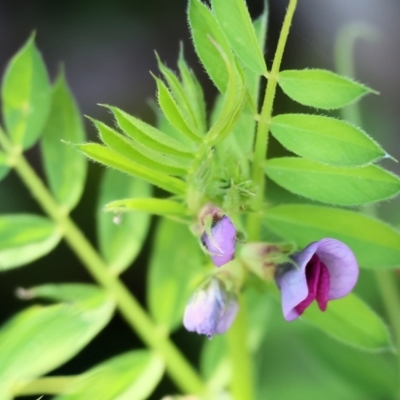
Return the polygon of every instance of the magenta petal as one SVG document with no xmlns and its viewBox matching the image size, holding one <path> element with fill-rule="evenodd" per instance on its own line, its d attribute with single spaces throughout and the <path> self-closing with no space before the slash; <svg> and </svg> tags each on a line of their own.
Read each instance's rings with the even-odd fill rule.
<svg viewBox="0 0 400 400">
<path fill-rule="evenodd" d="M 311 259 L 307 264 L 305 273 L 308 287 L 308 294 L 306 298 L 295 307 L 295 308 L 300 316 L 308 306 L 316 299 L 317 295 L 317 291 L 319 283 L 321 267 L 319 258 L 314 254 Z"/>
<path fill-rule="evenodd" d="M 359 269 L 357 261 L 351 249 L 345 244 L 335 239 L 326 238 L 319 241 L 316 253 L 322 262 L 328 269 L 330 277 L 328 299 L 330 300 L 343 297 L 349 293 L 354 287 L 358 279 Z"/>
<path fill-rule="evenodd" d="M 330 287 L 330 275 L 328 270 L 326 266 L 320 260 L 320 271 L 317 290 L 316 297 L 317 302 L 319 307 L 321 311 L 325 311 L 327 307 L 328 300 Z"/>
<path fill-rule="evenodd" d="M 236 235 L 236 230 L 230 219 L 225 214 L 211 229 L 211 237 L 204 233 L 201 239 L 202 239 L 203 243 L 209 252 L 213 262 L 218 267 L 224 265 L 233 259 L 235 253 Z"/>
</svg>

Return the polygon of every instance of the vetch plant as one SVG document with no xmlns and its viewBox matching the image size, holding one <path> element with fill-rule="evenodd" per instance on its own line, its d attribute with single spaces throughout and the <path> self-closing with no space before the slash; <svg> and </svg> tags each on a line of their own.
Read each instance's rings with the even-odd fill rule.
<svg viewBox="0 0 400 400">
<path fill-rule="evenodd" d="M 93 278 L 93 284 L 44 282 L 41 286 L 17 290 L 19 298 L 36 302 L 13 317 L 0 328 L 0 398 L 6 400 L 25 395 L 54 395 L 56 400 L 100 398 L 137 400 L 149 398 L 166 373 L 175 386 L 167 398 L 226 399 L 240 400 L 302 398 L 398 398 L 400 342 L 398 276 L 391 271 L 400 265 L 400 232 L 372 215 L 372 204 L 395 197 L 400 193 L 400 178 L 376 163 L 391 156 L 355 122 L 331 117 L 329 111 L 357 106 L 355 102 L 375 91 L 347 76 L 320 69 L 281 70 L 281 64 L 297 1 L 289 0 L 273 61 L 268 66 L 264 58 L 268 20 L 267 4 L 263 14 L 252 22 L 244 0 L 211 0 L 210 6 L 199 0 L 188 0 L 188 19 L 194 47 L 202 66 L 218 92 L 214 104 L 206 105 L 201 83 L 187 63 L 181 48 L 175 72 L 167 67 L 157 55 L 159 73 L 154 76 L 157 88 L 157 124 L 153 126 L 115 106 L 104 105 L 114 118 L 112 125 L 90 118 L 98 133 L 98 141 L 86 142 L 81 115 L 62 71 L 52 85 L 32 35 L 7 65 L 1 89 L 3 126 L 0 131 L 0 179 L 13 169 L 43 210 L 43 215 L 23 214 L 0 215 L 0 269 L 4 271 L 26 265 L 52 251 L 63 239 Z M 79 353 L 106 326 L 116 311 L 145 344 L 70 376 L 47 375 Z M 97 207 L 97 247 L 91 244 L 69 215 L 79 201 L 85 184 L 88 159 L 105 166 Z M 149 258 L 145 307 L 126 286 L 119 275 L 133 265 L 148 234 L 151 215 L 158 216 Z M 307 113 L 274 113 L 274 102 L 278 86 L 288 98 L 312 109 Z M 197 347 L 195 332 L 205 337 L 198 365 L 180 349 L 183 343 L 169 337 L 183 326 L 179 336 Z M 40 146 L 46 185 L 39 177 L 22 153 L 36 144 Z M 374 280 L 378 281 L 389 327 L 367 303 L 375 293 Z M 268 149 L 270 133 L 286 152 L 279 157 Z M 365 279 L 355 293 L 359 270 Z M 327 386 L 339 391 L 328 393 Z"/>
</svg>

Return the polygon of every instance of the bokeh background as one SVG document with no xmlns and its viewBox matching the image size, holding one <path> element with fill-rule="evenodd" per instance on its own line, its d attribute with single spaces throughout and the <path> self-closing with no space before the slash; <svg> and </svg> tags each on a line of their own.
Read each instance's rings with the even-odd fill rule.
<svg viewBox="0 0 400 400">
<path fill-rule="evenodd" d="M 53 80 L 61 64 L 65 66 L 67 79 L 83 114 L 111 123 L 111 116 L 97 103 L 105 103 L 115 105 L 148 121 L 155 121 L 147 101 L 154 98 L 155 84 L 148 71 L 157 72 L 155 49 L 169 67 L 174 68 L 180 45 L 183 41 L 189 62 L 204 84 L 208 102 L 211 106 L 215 91 L 200 66 L 191 46 L 186 14 L 186 0 L 115 0 L 111 1 L 77 0 L 64 1 L 40 0 L 0 0 L 0 67 L 4 72 L 7 62 L 28 38 L 32 31 L 36 31 L 37 44 L 43 55 Z M 400 0 L 300 0 L 283 62 L 283 69 L 312 67 L 334 69 L 334 43 L 340 29 L 351 22 L 359 21 L 367 24 L 380 34 L 375 41 L 357 41 L 354 54 L 357 79 L 380 92 L 379 96 L 371 95 L 362 101 L 363 125 L 367 132 L 381 143 L 395 158 L 400 159 L 400 50 Z M 92 281 L 65 244 L 61 243 L 53 253 L 26 267 L 2 273 L 0 281 L 0 323 L 26 305 L 15 299 L 14 292 L 17 286 L 28 287 L 39 283 L 69 281 Z M 80 372 L 112 355 L 142 345 L 117 315 L 108 327 L 76 358 L 56 372 L 64 374 Z M 296 342 L 294 330 L 279 334 L 279 339 L 271 332 L 271 343 L 278 342 L 261 363 L 266 380 L 277 379 L 288 385 L 283 376 L 275 376 L 277 371 L 305 368 L 312 378 L 319 379 L 314 368 L 319 368 L 307 351 L 295 352 Z M 96 242 L 95 231 L 95 201 L 102 169 L 91 163 L 84 197 L 72 214 L 92 242 Z M 0 213 L 41 212 L 13 172 L 0 185 Z M 151 233 L 141 254 L 133 267 L 123 274 L 123 279 L 140 300 L 145 304 L 145 269 L 151 242 Z M 287 4 L 287 0 L 270 0 L 269 34 L 265 57 L 270 65 Z M 357 290 L 379 312 L 382 308 L 372 275 L 363 271 Z M 392 200 L 377 207 L 379 216 L 400 228 L 400 200 Z M 200 339 L 181 331 L 173 335 L 193 360 L 197 360 Z M 338 398 L 346 400 L 348 392 L 337 389 L 346 382 L 346 373 L 339 362 L 330 374 L 332 386 L 328 390 L 338 390 Z M 330 348 L 356 358 L 352 351 L 322 335 L 315 342 L 322 349 Z M 293 111 L 296 105 L 280 94 L 277 98 L 276 112 Z M 42 175 L 38 147 L 29 150 L 28 157 Z M 255 18 L 263 8 L 263 0 L 249 0 L 250 11 Z M 363 377 L 360 372 L 360 380 L 351 383 L 361 396 L 348 399 L 368 399 L 363 389 Z M 400 173 L 399 163 L 385 162 L 387 169 Z M 86 120 L 88 138 L 95 141 L 96 133 Z M 164 390 L 173 390 L 173 385 L 165 378 Z M 286 352 L 289 356 L 277 359 L 280 351 Z M 301 328 L 298 337 L 310 334 Z M 285 395 L 285 391 L 275 400 L 286 400 Z M 154 395 L 154 399 L 160 398 L 160 391 Z M 282 343 L 287 339 L 289 347 Z"/>
</svg>

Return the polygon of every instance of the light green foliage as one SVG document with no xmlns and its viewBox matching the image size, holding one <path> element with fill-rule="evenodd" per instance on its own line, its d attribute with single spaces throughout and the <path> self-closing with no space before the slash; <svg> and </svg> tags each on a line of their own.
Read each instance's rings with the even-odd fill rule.
<svg viewBox="0 0 400 400">
<path fill-rule="evenodd" d="M 141 350 L 125 353 L 102 363 L 81 375 L 69 388 L 65 394 L 56 397 L 54 400 L 100 399 L 105 400 L 142 400 L 147 399 L 161 379 L 164 369 L 163 362 L 158 355 L 153 354 L 148 351 Z"/>
<path fill-rule="evenodd" d="M 343 298 L 330 302 L 326 313 L 322 313 L 315 302 L 309 307 L 303 315 L 303 319 L 312 323 L 336 339 L 353 346 L 368 351 L 379 351 L 392 349 L 392 345 L 388 330 L 386 326 L 378 315 L 374 312 L 359 298 L 352 293 Z"/>
<path fill-rule="evenodd" d="M 186 207 L 182 204 L 175 201 L 165 199 L 147 198 L 134 198 L 132 199 L 127 199 L 117 200 L 109 203 L 104 207 L 104 211 L 110 211 L 118 213 L 118 212 L 123 213 L 129 211 L 140 211 L 156 215 L 165 216 L 178 216 L 182 217 L 186 216 L 187 212 Z"/>
<path fill-rule="evenodd" d="M 399 232 L 380 221 L 352 211 L 326 207 L 309 205 L 283 205 L 269 209 L 265 217 L 265 226 L 279 235 L 286 240 L 296 242 L 300 249 L 312 242 L 326 237 L 340 240 L 347 244 L 355 254 L 361 267 L 378 269 L 383 268 L 396 268 L 400 263 L 400 236 Z"/>
<path fill-rule="evenodd" d="M 91 295 L 84 299 L 59 304 L 50 306 L 32 306 L 16 315 L 0 329 L 0 349 L 2 356 L 0 362 L 0 392 L 12 393 L 13 386 L 20 381 L 28 381 L 45 374 L 61 365 L 78 353 L 109 321 L 114 309 L 114 305 L 100 289 L 95 290 L 89 287 Z"/>
<path fill-rule="evenodd" d="M 267 70 L 262 50 L 259 45 L 251 19 L 245 3 L 241 0 L 211 0 L 212 9 L 221 29 L 224 33 L 230 45 L 238 57 L 244 65 L 252 70 L 259 75 L 265 74 Z"/>
<path fill-rule="evenodd" d="M 301 320 L 290 323 L 286 322 L 281 315 L 280 306 L 277 302 L 273 317 L 274 323 L 269 325 L 269 330 L 256 357 L 255 373 L 257 382 L 257 393 L 255 398 L 289 399 L 296 398 L 301 394 L 301 398 L 337 400 L 335 399 L 373 400 L 383 397 L 391 398 L 396 389 L 397 379 L 396 360 L 393 355 L 387 352 L 377 354 L 360 350 L 329 338 L 318 330 L 312 325 Z M 334 301 L 328 304 L 328 310 L 320 315 L 327 318 Z M 274 360 L 273 368 L 267 373 L 270 360 Z"/>
<path fill-rule="evenodd" d="M 151 255 L 149 268 L 148 295 L 148 302 L 151 313 L 159 325 L 163 328 L 169 331 L 176 329 L 181 322 L 184 309 L 190 297 L 197 285 L 201 284 L 201 279 L 204 275 L 203 258 L 199 245 L 193 235 L 191 235 L 186 225 L 178 224 L 172 221 L 166 220 L 161 220 L 158 227 Z"/>
<path fill-rule="evenodd" d="M 183 49 L 181 50 L 178 61 L 178 65 L 180 73 L 182 88 L 187 102 L 188 102 L 187 106 L 193 115 L 194 122 L 199 132 L 204 134 L 207 129 L 207 122 L 206 107 L 203 90 L 201 85 L 193 72 L 188 66 L 184 58 Z"/>
<path fill-rule="evenodd" d="M 348 167 L 361 166 L 374 162 L 386 155 L 385 151 L 362 130 L 347 122 L 323 116 L 300 114 L 282 114 L 272 118 L 271 131 L 274 137 L 284 146 L 291 151 L 303 157 L 323 163 L 332 165 Z"/>
<path fill-rule="evenodd" d="M 132 263 L 139 253 L 142 247 L 147 234 L 150 223 L 150 215 L 145 213 L 137 212 L 127 213 L 123 215 L 116 215 L 117 223 L 114 223 L 112 214 L 105 212 L 104 208 L 106 204 L 113 200 L 126 197 L 143 197 L 150 196 L 152 192 L 151 187 L 147 182 L 134 178 L 111 169 L 104 171 L 104 175 L 101 183 L 97 209 L 98 239 L 100 251 L 111 270 L 115 273 L 120 273 L 126 269 Z"/>
<path fill-rule="evenodd" d="M 36 48 L 33 34 L 22 48 L 12 59 L 9 63 L 3 79 L 2 92 L 2 106 L 3 116 L 6 128 L 14 144 L 19 145 L 25 149 L 31 147 L 38 139 L 46 122 L 50 110 L 51 102 L 51 88 L 44 63 L 40 54 Z"/>
<path fill-rule="evenodd" d="M 279 75 L 279 84 L 283 91 L 291 98 L 301 104 L 327 110 L 341 108 L 357 100 L 361 97 L 368 93 L 376 93 L 375 91 L 348 78 L 343 77 L 330 71 L 318 69 L 306 69 L 304 70 L 293 70 L 281 71 Z"/>
<path fill-rule="evenodd" d="M 193 155 L 192 151 L 188 150 L 187 147 L 150 125 L 134 117 L 115 107 L 107 107 L 112 111 L 121 130 L 128 136 L 153 150 L 163 153 L 188 159 L 192 159 Z"/>
<path fill-rule="evenodd" d="M 146 180 L 151 183 L 172 193 L 177 194 L 184 194 L 186 186 L 184 182 L 180 180 L 162 173 L 157 172 L 133 161 L 106 147 L 95 143 L 88 143 L 75 146 L 84 153 L 87 157 L 104 165 L 112 167 L 118 170 L 139 178 Z"/>
<path fill-rule="evenodd" d="M 184 175 L 187 173 L 187 169 L 183 161 L 175 159 L 169 156 L 156 152 L 144 146 L 138 142 L 123 135 L 99 121 L 92 120 L 98 130 L 100 138 L 106 146 L 123 156 L 143 166 L 145 166 L 156 171 L 173 175 Z"/>
<path fill-rule="evenodd" d="M 326 203 L 347 206 L 353 206 L 371 203 L 388 199 L 397 195 L 400 191 L 400 179 L 396 176 L 376 166 L 370 166 L 358 168 L 351 168 L 333 167 L 325 165 L 312 161 L 300 158 L 283 157 L 269 160 L 265 170 L 268 176 L 278 184 L 288 190 L 299 195 L 315 200 Z"/>
<path fill-rule="evenodd" d="M 260 88 L 260 76 L 249 68 L 244 68 L 244 76 L 247 89 L 248 101 L 247 105 L 251 104 L 255 112 L 242 112 L 237 122 L 233 127 L 231 132 L 217 147 L 218 154 L 221 160 L 221 164 L 226 164 L 227 159 L 232 159 L 233 154 L 244 169 L 249 169 L 248 161 L 251 155 L 254 140 L 256 124 L 255 118 L 253 114 L 257 112 L 256 107 L 258 103 Z M 264 50 L 265 46 L 267 28 L 268 8 L 266 4 L 264 12 L 254 23 L 254 28 L 257 37 L 259 48 Z M 219 113 L 218 107 L 221 103 L 220 94 L 213 109 L 213 113 Z"/>
<path fill-rule="evenodd" d="M 204 67 L 215 85 L 221 93 L 225 93 L 228 85 L 228 78 L 225 71 L 226 70 L 225 63 L 227 62 L 233 69 L 235 64 L 235 59 L 228 42 L 221 30 L 211 10 L 199 0 L 189 0 L 188 16 L 194 47 Z M 226 62 L 221 56 L 221 51 L 225 54 Z M 216 45 L 220 46 L 221 50 L 219 50 Z"/>
<path fill-rule="evenodd" d="M 76 205 L 81 196 L 86 178 L 87 160 L 82 154 L 72 147 L 68 145 L 64 142 L 78 143 L 85 140 L 85 134 L 82 119 L 75 101 L 69 89 L 63 73 L 61 72 L 53 88 L 51 107 L 49 117 L 43 131 L 41 146 L 44 167 L 50 188 L 58 202 L 70 210 Z"/>
<path fill-rule="evenodd" d="M 193 127 L 193 125 L 188 122 L 187 123 L 188 115 L 184 116 L 182 111 L 175 100 L 171 93 L 166 86 L 160 79 L 156 78 L 156 82 L 158 93 L 158 101 L 162 111 L 171 124 L 179 131 L 190 139 L 198 143 L 201 142 L 197 129 Z"/>
<path fill-rule="evenodd" d="M 54 222 L 46 218 L 34 215 L 21 214 L 15 215 L 4 215 L 0 216 L 0 271 L 18 267 L 29 263 L 49 253 L 59 242 L 61 238 L 61 231 Z"/>
</svg>

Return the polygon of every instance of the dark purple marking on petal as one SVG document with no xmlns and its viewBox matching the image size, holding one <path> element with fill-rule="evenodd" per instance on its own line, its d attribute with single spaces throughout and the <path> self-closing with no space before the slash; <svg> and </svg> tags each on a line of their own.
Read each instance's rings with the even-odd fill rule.
<svg viewBox="0 0 400 400">
<path fill-rule="evenodd" d="M 319 280 L 321 267 L 319 258 L 314 254 L 308 263 L 306 267 L 306 277 L 308 289 L 308 294 L 306 298 L 295 307 L 295 308 L 299 315 L 301 315 L 309 305 L 313 302 L 317 295 L 318 283 Z"/>
<path fill-rule="evenodd" d="M 328 270 L 324 263 L 323 264 L 320 260 L 320 272 L 316 296 L 316 300 L 321 311 L 325 311 L 326 310 L 329 297 L 330 283 L 330 275 Z"/>
</svg>

